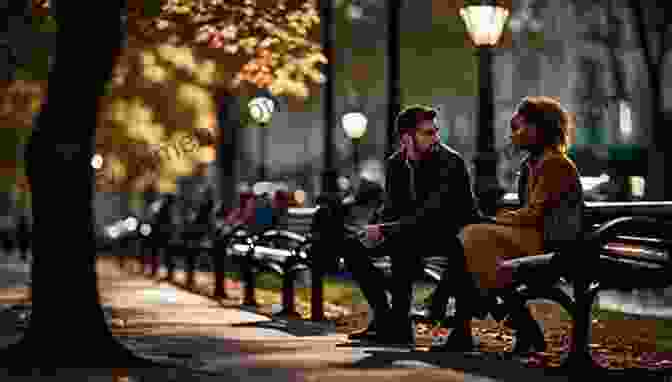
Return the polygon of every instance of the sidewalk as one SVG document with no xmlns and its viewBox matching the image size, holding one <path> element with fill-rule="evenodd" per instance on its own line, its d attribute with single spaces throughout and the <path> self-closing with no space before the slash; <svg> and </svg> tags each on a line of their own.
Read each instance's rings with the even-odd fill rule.
<svg viewBox="0 0 672 382">
<path fill-rule="evenodd" d="M 109 259 L 100 259 L 98 266 L 99 286 L 103 305 L 115 320 L 113 331 L 120 341 L 140 355 L 176 367 L 153 370 L 132 370 L 122 371 L 128 378 L 111 379 L 115 381 L 152 381 L 221 380 L 225 379 L 283 382 L 296 381 L 332 381 L 356 378 L 357 382 L 385 378 L 413 381 L 417 380 L 466 381 L 472 382 L 533 380 L 538 381 L 567 381 L 569 377 L 548 375 L 548 370 L 527 368 L 513 361 L 497 360 L 494 354 L 467 355 L 459 354 L 442 354 L 383 347 L 356 347 L 343 345 L 346 335 L 337 334 L 328 326 L 302 321 L 272 320 L 267 317 L 179 289 L 170 284 L 156 281 L 120 270 L 117 263 Z M 16 284 L 29 278 L 16 259 L 0 254 L 0 303 L 18 302 L 25 296 L 26 288 Z M 6 346 L 11 335 L 5 326 L 0 333 L 0 346 Z M 110 380 L 111 375 L 98 370 L 89 372 L 105 375 L 99 380 Z M 1 370 L 0 379 L 11 381 Z M 79 370 L 79 376 L 86 375 L 86 371 Z M 639 380 L 663 380 L 659 378 Z"/>
</svg>

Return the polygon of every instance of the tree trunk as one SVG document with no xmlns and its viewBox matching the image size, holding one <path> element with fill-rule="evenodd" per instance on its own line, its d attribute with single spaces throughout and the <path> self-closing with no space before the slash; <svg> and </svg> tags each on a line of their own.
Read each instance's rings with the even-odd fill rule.
<svg viewBox="0 0 672 382">
<path fill-rule="evenodd" d="M 123 39 L 122 18 L 123 0 L 101 2 L 96 5 L 95 16 L 81 16 L 81 4 L 70 1 L 53 2 L 52 7 L 59 26 L 56 59 L 49 77 L 47 96 L 26 150 L 27 173 L 32 191 L 34 224 L 32 279 L 32 313 L 29 327 L 22 341 L 6 349 L 0 358 L 13 366 L 18 362 L 26 366 L 87 366 L 94 362 L 102 366 L 115 366 L 120 362 L 126 363 L 132 359 L 130 352 L 115 341 L 107 325 L 100 305 L 95 268 L 96 257 L 93 224 L 93 211 L 94 173 L 89 161 L 93 154 L 96 120 L 100 98 L 109 79 Z M 98 359 L 92 359 L 85 354 L 94 348 Z M 95 31 L 94 40 L 87 43 L 84 36 L 89 36 Z M 65 347 L 72 348 L 73 352 L 63 351 Z"/>
<path fill-rule="evenodd" d="M 237 194 L 238 170 L 238 130 L 241 126 L 239 111 L 240 109 L 237 98 L 225 92 L 217 95 L 219 131 L 220 137 L 217 162 L 218 168 L 220 196 L 222 204 L 222 209 L 228 213 L 234 209 Z M 224 285 L 225 281 L 225 263 L 226 249 L 225 241 L 218 241 L 217 250 L 212 251 L 213 261 L 215 268 L 215 281 L 214 296 L 221 298 L 228 298 Z"/>
<path fill-rule="evenodd" d="M 630 0 L 628 4 L 633 16 L 637 35 L 643 54 L 651 95 L 651 100 L 649 104 L 651 116 L 651 141 L 648 158 L 647 184 L 645 190 L 647 200 L 670 200 L 672 194 L 671 179 L 667 177 L 665 169 L 672 160 L 672 154 L 666 153 L 664 148 L 665 140 L 665 117 L 663 105 L 662 76 L 663 61 L 654 55 L 664 55 L 665 51 L 654 51 L 649 44 L 649 31 L 645 13 L 644 5 L 634 0 Z M 663 38 L 662 33 L 658 38 Z"/>
<path fill-rule="evenodd" d="M 387 1 L 388 21 L 387 59 L 388 69 L 388 102 L 386 134 L 385 159 L 394 153 L 395 149 L 395 123 L 397 116 L 401 110 L 401 98 L 402 100 L 400 73 L 400 42 L 401 12 L 402 2 L 399 0 Z"/>
</svg>

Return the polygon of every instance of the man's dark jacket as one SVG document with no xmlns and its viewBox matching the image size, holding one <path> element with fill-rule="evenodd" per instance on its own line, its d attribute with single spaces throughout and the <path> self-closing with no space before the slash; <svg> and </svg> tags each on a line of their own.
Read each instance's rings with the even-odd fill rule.
<svg viewBox="0 0 672 382">
<path fill-rule="evenodd" d="M 480 214 L 472 191 L 470 177 L 464 160 L 458 152 L 441 143 L 434 145 L 426 157 L 417 161 L 407 161 L 399 151 L 388 158 L 386 176 L 386 198 L 381 215 L 383 222 L 399 221 L 400 225 L 396 231 L 407 232 L 450 234 L 457 234 L 464 225 L 479 222 Z"/>
</svg>

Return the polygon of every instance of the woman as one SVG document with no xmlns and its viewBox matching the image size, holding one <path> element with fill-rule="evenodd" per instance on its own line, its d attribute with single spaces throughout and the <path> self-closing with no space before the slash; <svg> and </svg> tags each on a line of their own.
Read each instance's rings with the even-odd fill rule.
<svg viewBox="0 0 672 382">
<path fill-rule="evenodd" d="M 574 163 L 567 155 L 569 131 L 573 126 L 573 118 L 556 100 L 548 97 L 526 97 L 519 105 L 510 122 L 511 133 L 510 138 L 513 145 L 529 153 L 522 166 L 523 188 L 518 190 L 522 208 L 497 213 L 493 224 L 475 224 L 466 226 L 461 233 L 467 269 L 473 276 L 481 295 L 486 295 L 496 289 L 505 287 L 512 281 L 497 265 L 502 260 L 538 254 L 567 240 L 575 239 L 580 229 L 577 218 L 581 216 L 582 194 L 578 171 Z M 543 334 L 527 309 L 518 301 L 507 301 L 512 327 L 518 332 L 519 350 L 526 351 L 532 349 L 543 352 L 545 346 Z M 442 348 L 443 350 L 464 349 L 472 346 L 470 318 L 463 318 Z"/>
</svg>

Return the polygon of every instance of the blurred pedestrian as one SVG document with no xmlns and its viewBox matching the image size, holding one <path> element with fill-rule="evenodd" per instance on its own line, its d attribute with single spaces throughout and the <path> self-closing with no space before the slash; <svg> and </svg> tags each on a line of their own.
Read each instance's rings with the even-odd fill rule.
<svg viewBox="0 0 672 382">
<path fill-rule="evenodd" d="M 255 195 L 250 190 L 240 192 L 239 197 L 239 205 L 227 214 L 222 221 L 222 227 L 220 227 L 224 233 L 228 233 L 233 227 L 244 225 L 252 224 L 255 210 Z"/>
<path fill-rule="evenodd" d="M 150 233 L 150 239 L 151 263 L 150 261 L 152 275 L 156 275 L 158 271 L 162 251 L 166 254 L 169 244 L 175 233 L 176 228 L 173 221 L 174 215 L 174 207 L 177 201 L 175 195 L 169 194 L 164 197 L 156 216 L 153 229 Z"/>
</svg>

